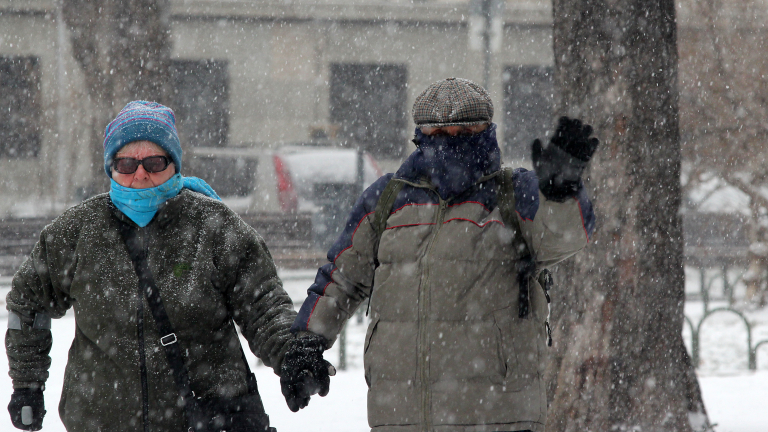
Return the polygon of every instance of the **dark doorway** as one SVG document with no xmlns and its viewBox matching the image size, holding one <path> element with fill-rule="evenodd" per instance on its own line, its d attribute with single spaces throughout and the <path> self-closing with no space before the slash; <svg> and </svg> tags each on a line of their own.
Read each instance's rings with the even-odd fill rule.
<svg viewBox="0 0 768 432">
<path fill-rule="evenodd" d="M 0 156 L 8 158 L 31 158 L 38 156 L 41 146 L 41 123 L 42 113 L 40 93 L 40 63 L 37 57 L 10 56 L 12 57 L 0 57 Z"/>
<path fill-rule="evenodd" d="M 346 140 L 350 146 L 359 146 L 379 158 L 401 158 L 405 145 L 407 68 L 403 65 L 379 64 L 332 64 L 331 69 L 330 94 L 330 121 L 340 126 L 339 134 L 341 139 Z"/>
<path fill-rule="evenodd" d="M 552 126 L 553 94 L 553 67 L 537 66 L 513 66 L 506 68 L 503 75 L 504 85 L 504 124 L 505 128 L 504 151 L 505 159 L 518 161 L 530 159 L 530 144 L 536 138 L 544 138 Z"/>
<path fill-rule="evenodd" d="M 226 146 L 227 142 L 229 122 L 229 110 L 228 95 L 229 81 L 227 61 L 213 60 L 173 60 L 171 66 L 174 89 L 172 97 L 172 108 L 176 114 L 177 126 L 182 144 L 197 147 L 211 147 Z"/>
</svg>

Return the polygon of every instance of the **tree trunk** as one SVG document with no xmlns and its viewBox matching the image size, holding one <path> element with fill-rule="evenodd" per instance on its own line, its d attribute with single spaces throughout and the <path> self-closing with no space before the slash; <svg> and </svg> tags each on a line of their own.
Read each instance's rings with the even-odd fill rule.
<svg viewBox="0 0 768 432">
<path fill-rule="evenodd" d="M 90 119 L 90 135 L 88 139 L 91 152 L 91 181 L 86 196 L 108 190 L 107 178 L 103 171 L 103 147 L 104 131 L 107 125 L 127 102 L 140 99 L 166 103 L 170 95 L 169 66 L 171 48 L 169 20 L 169 0 L 62 0 L 64 18 L 70 30 L 74 55 L 84 74 L 84 82 L 91 102 L 86 114 Z"/>
<path fill-rule="evenodd" d="M 555 79 L 558 90 L 557 113 L 581 118 L 594 126 L 602 144 L 592 162 L 587 182 L 599 222 L 591 245 L 557 271 L 558 286 L 553 301 L 553 347 L 546 379 L 549 385 L 548 431 L 696 431 L 711 430 L 693 368 L 682 339 L 684 295 L 683 245 L 682 224 L 678 212 L 681 202 L 678 114 L 676 30 L 674 0 L 554 0 L 554 33 Z"/>
</svg>

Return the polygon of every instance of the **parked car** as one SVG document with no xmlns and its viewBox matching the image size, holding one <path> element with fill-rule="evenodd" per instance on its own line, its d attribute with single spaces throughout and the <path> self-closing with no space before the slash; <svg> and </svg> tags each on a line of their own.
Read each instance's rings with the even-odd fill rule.
<svg viewBox="0 0 768 432">
<path fill-rule="evenodd" d="M 329 147 L 286 146 L 273 153 L 271 159 L 271 166 L 267 168 L 263 162 L 261 175 L 274 176 L 281 211 L 306 211 L 315 212 L 324 206 L 328 200 L 336 201 L 349 198 L 345 194 L 353 195 L 353 200 L 361 193 L 363 188 L 368 186 L 383 174 L 370 154 L 363 152 L 363 185 L 359 184 L 358 163 L 358 153 L 356 149 Z M 269 169 L 275 170 L 270 174 Z M 259 180 L 264 178 L 260 175 Z"/>
<path fill-rule="evenodd" d="M 338 235 L 355 200 L 363 190 L 381 176 L 382 172 L 373 157 L 367 153 L 362 153 L 362 186 L 358 175 L 359 154 L 356 149 L 315 145 L 287 145 L 271 151 L 264 151 L 253 148 L 194 148 L 191 152 L 190 174 L 205 178 L 222 197 L 229 206 L 241 213 L 253 212 L 280 213 L 308 212 L 312 214 L 314 244 L 320 248 L 326 248 Z"/>
<path fill-rule="evenodd" d="M 272 154 L 271 164 L 263 163 L 264 169 L 258 179 L 265 179 L 257 188 L 263 194 L 276 189 L 280 210 L 284 212 L 312 212 L 312 222 L 313 242 L 316 247 L 324 249 L 328 248 L 343 229 L 349 211 L 362 190 L 380 177 L 382 173 L 372 156 L 366 153 L 361 154 L 355 149 L 327 147 L 289 146 L 280 149 Z M 270 177 L 275 180 L 275 188 L 265 187 Z M 265 165 L 269 165 L 275 172 L 270 174 Z M 360 176 L 358 168 L 362 161 L 362 176 Z"/>
</svg>

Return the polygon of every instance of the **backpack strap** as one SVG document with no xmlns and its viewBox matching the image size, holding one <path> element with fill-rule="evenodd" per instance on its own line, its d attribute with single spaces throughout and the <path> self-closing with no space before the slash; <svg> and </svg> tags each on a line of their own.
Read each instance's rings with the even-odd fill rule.
<svg viewBox="0 0 768 432">
<path fill-rule="evenodd" d="M 530 281 L 536 276 L 544 291 L 548 306 L 551 302 L 549 292 L 553 284 L 553 276 L 549 269 L 537 270 L 534 255 L 522 236 L 521 228 L 515 215 L 514 172 L 512 168 L 506 167 L 501 169 L 497 177 L 497 201 L 503 221 L 506 226 L 517 228 L 512 246 L 523 254 L 518 263 L 519 307 L 518 314 L 520 318 L 528 318 L 530 306 Z M 548 346 L 552 346 L 551 329 L 548 315 L 545 323 Z"/>
<path fill-rule="evenodd" d="M 528 318 L 530 310 L 530 282 L 537 272 L 534 255 L 523 238 L 521 227 L 515 214 L 515 186 L 513 177 L 514 171 L 512 168 L 506 167 L 501 169 L 497 177 L 497 202 L 504 224 L 509 227 L 515 229 L 515 235 L 513 239 L 513 248 L 520 253 L 521 257 L 517 262 L 517 280 L 519 288 L 519 307 L 518 314 L 520 318 Z"/>
<path fill-rule="evenodd" d="M 178 341 L 174 328 L 168 316 L 148 262 L 146 245 L 139 236 L 137 230 L 125 222 L 119 220 L 119 232 L 124 242 L 139 282 L 139 288 L 143 292 L 160 335 L 165 335 L 160 338 L 160 342 L 165 348 L 166 356 L 180 396 L 187 402 L 196 397 L 192 390 L 188 371 Z M 250 394 L 258 394 L 257 382 L 255 376 L 251 370 L 244 351 L 238 340 L 241 356 L 245 366 L 247 387 Z M 236 323 L 230 317 L 230 319 L 236 332 Z"/>
<path fill-rule="evenodd" d="M 395 178 L 391 178 L 388 182 L 381 194 L 380 198 L 377 203 L 374 214 L 372 223 L 372 227 L 376 236 L 374 251 L 374 256 L 375 264 L 378 268 L 378 249 L 381 236 L 386 228 L 386 223 L 399 192 L 403 189 L 405 183 Z"/>
<path fill-rule="evenodd" d="M 514 172 L 512 168 L 504 167 L 498 173 L 496 177 L 497 181 L 497 204 L 500 210 L 503 222 L 508 226 L 519 226 L 519 225 L 515 216 L 515 202 L 514 183 L 513 176 Z M 515 241 L 519 240 L 516 235 Z"/>
<path fill-rule="evenodd" d="M 153 276 L 148 264 L 146 244 L 138 234 L 137 230 L 125 222 L 119 220 L 119 232 L 124 242 L 139 282 L 139 289 L 144 295 L 156 324 L 158 332 L 161 336 L 160 344 L 165 347 L 166 356 L 180 396 L 188 405 L 195 396 L 191 388 L 188 370 L 185 364 L 183 355 L 179 346 L 175 331 L 168 317 Z"/>
<path fill-rule="evenodd" d="M 518 261 L 519 308 L 518 312 L 519 318 L 528 318 L 530 310 L 530 282 L 537 274 L 535 259 L 522 234 L 521 228 L 515 214 L 514 169 L 507 166 L 494 173 L 483 177 L 478 181 L 484 181 L 497 178 L 497 203 L 505 226 L 516 228 L 512 246 L 523 255 Z M 376 267 L 378 267 L 378 250 L 381 237 L 386 228 L 386 223 L 399 192 L 403 189 L 405 182 L 392 177 L 385 187 L 375 208 L 372 225 L 375 235 L 374 258 Z M 538 272 L 540 281 L 546 281 L 543 285 L 548 304 L 550 303 L 549 290 L 552 284 L 552 275 L 547 269 Z M 547 320 L 547 344 L 551 346 L 551 336 L 548 319 Z"/>
<path fill-rule="evenodd" d="M 375 234 L 374 253 L 374 269 L 379 266 L 378 255 L 379 244 L 382 235 L 386 228 L 386 223 L 398 194 L 403 188 L 405 183 L 395 178 L 391 178 L 388 182 L 381 194 L 376 206 L 371 224 Z M 370 294 L 367 303 L 365 316 L 367 316 L 370 309 Z M 375 279 L 371 287 L 371 296 L 375 283 Z"/>
<path fill-rule="evenodd" d="M 378 201 L 375 210 L 372 225 L 375 232 L 379 238 L 386 228 L 386 222 L 390 214 L 395 201 L 400 191 L 403 189 L 404 183 L 395 178 L 390 179 L 382 192 L 381 197 Z"/>
</svg>

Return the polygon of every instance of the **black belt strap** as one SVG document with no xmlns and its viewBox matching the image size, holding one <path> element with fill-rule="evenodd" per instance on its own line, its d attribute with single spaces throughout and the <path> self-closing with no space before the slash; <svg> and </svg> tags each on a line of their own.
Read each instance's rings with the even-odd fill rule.
<svg viewBox="0 0 768 432">
<path fill-rule="evenodd" d="M 180 395 L 185 401 L 195 396 L 191 389 L 188 371 L 184 363 L 184 359 L 173 327 L 167 314 L 147 261 L 147 249 L 139 237 L 136 229 L 121 220 L 120 225 L 120 233 L 125 243 L 139 281 L 139 285 L 144 294 L 157 326 L 158 331 L 161 336 L 160 341 L 165 348 L 166 356 Z M 247 372 L 247 381 L 249 393 L 257 392 L 255 377 L 252 373 L 241 345 L 240 344 L 241 353 Z"/>
</svg>

